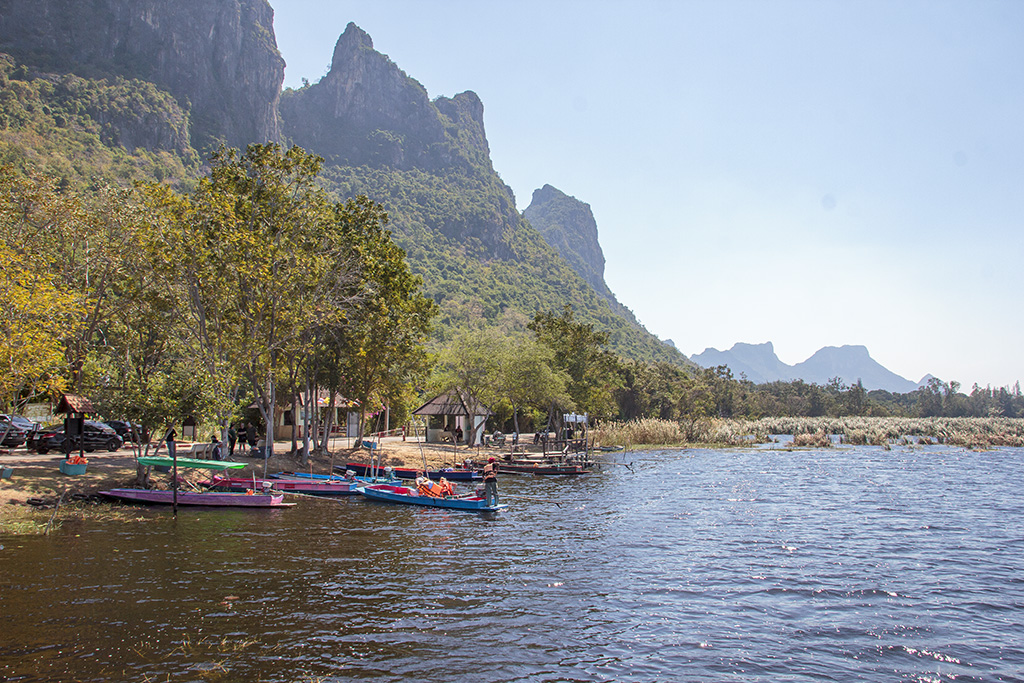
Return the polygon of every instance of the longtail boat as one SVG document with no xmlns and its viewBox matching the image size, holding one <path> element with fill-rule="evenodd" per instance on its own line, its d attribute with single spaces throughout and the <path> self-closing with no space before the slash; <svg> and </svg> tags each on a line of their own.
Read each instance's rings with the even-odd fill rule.
<svg viewBox="0 0 1024 683">
<path fill-rule="evenodd" d="M 430 479 L 439 480 L 443 478 L 453 481 L 482 481 L 482 475 L 478 472 L 472 470 L 456 469 L 443 469 L 441 470 L 430 470 L 425 473 Z M 335 470 L 340 471 L 351 470 L 361 476 L 369 476 L 372 471 L 381 472 L 386 470 L 380 467 L 373 468 L 367 464 L 349 462 L 345 465 L 336 465 Z M 415 479 L 423 470 L 412 468 L 396 467 L 391 470 L 392 475 L 400 479 Z"/>
<path fill-rule="evenodd" d="M 304 478 L 276 478 L 270 479 L 214 476 L 210 479 L 199 484 L 211 488 L 226 489 L 237 491 L 253 490 L 266 492 L 270 491 L 300 493 L 310 495 L 328 496 L 357 495 L 362 482 L 345 480 L 338 478 L 321 480 Z"/>
<path fill-rule="evenodd" d="M 295 504 L 283 502 L 283 493 L 271 493 L 248 491 L 244 493 L 208 491 L 157 490 L 130 488 L 117 488 L 98 492 L 107 497 L 124 501 L 138 503 L 194 506 L 263 508 L 268 507 L 289 507 Z M 206 460 L 187 458 L 151 457 L 144 456 L 137 459 L 139 463 L 147 466 L 168 467 L 175 465 L 180 469 L 194 469 L 223 470 L 244 468 L 246 464 L 228 461 Z"/>
<path fill-rule="evenodd" d="M 178 490 L 177 495 L 177 505 L 220 507 L 244 507 L 248 508 L 267 507 L 288 507 L 296 504 L 283 502 L 284 494 L 218 492 L 214 491 L 196 492 Z M 150 504 L 172 504 L 174 491 L 168 490 L 154 490 L 127 488 L 119 488 L 99 492 L 103 496 L 130 502 Z"/>
<path fill-rule="evenodd" d="M 308 479 L 326 481 L 350 481 L 349 477 L 338 474 L 319 474 L 286 471 L 267 475 L 272 479 Z M 355 476 L 354 479 L 361 484 L 372 484 L 379 483 L 396 485 L 402 482 L 396 478 L 362 476 Z"/>
<path fill-rule="evenodd" d="M 241 469 L 245 467 L 246 463 L 227 461 L 209 460 L 195 459 L 183 457 L 177 457 L 176 461 L 178 468 L 186 468 L 216 470 Z M 173 466 L 176 460 L 169 457 L 142 456 L 137 459 L 140 464 L 149 466 L 168 467 Z"/>
<path fill-rule="evenodd" d="M 460 496 L 448 496 L 440 497 L 420 494 L 417 490 L 409 487 L 380 484 L 373 484 L 361 487 L 358 491 L 368 498 L 379 501 L 468 511 L 485 512 L 494 512 L 507 508 L 506 504 L 491 506 L 487 505 L 485 499 L 474 494 L 468 494 Z"/>
<path fill-rule="evenodd" d="M 500 473 L 517 474 L 552 475 L 577 475 L 588 474 L 592 471 L 581 464 L 514 462 L 510 463 L 498 462 L 498 469 Z"/>
</svg>

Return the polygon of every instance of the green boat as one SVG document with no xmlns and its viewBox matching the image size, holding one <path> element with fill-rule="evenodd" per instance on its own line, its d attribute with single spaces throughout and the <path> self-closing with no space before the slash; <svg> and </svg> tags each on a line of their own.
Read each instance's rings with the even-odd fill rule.
<svg viewBox="0 0 1024 683">
<path fill-rule="evenodd" d="M 204 460 L 180 457 L 176 458 L 178 468 L 188 468 L 217 470 L 240 469 L 245 467 L 245 463 L 225 461 Z M 137 458 L 139 463 L 148 466 L 171 467 L 175 464 L 171 457 L 149 457 L 146 456 Z"/>
</svg>

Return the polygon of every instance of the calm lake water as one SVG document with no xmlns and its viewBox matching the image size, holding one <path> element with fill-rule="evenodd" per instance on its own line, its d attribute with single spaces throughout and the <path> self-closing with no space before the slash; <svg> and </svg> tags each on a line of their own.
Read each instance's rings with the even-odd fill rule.
<svg viewBox="0 0 1024 683">
<path fill-rule="evenodd" d="M 265 511 L 183 510 L 175 521 L 168 510 L 137 509 L 138 521 L 65 526 L 47 538 L 0 537 L 0 681 L 813 681 L 1024 681 L 1024 450 L 1006 449 L 978 453 L 943 447 L 820 450 L 692 450 L 616 454 L 622 464 L 576 479 L 503 476 L 499 490 L 511 509 L 493 516 L 392 506 L 354 498 L 339 501 L 302 499 L 296 508 Z"/>
</svg>

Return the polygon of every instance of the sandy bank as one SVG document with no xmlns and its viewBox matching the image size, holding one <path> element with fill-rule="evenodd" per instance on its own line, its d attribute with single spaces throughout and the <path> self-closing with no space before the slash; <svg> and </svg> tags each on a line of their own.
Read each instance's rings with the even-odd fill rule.
<svg viewBox="0 0 1024 683">
<path fill-rule="evenodd" d="M 131 449 L 125 448 L 115 452 L 98 452 L 87 454 L 88 464 L 87 473 L 68 477 L 58 470 L 63 454 L 38 455 L 21 448 L 7 454 L 0 454 L 0 467 L 10 467 L 13 471 L 11 478 L 0 480 L 0 533 L 26 533 L 24 522 L 50 517 L 58 500 L 69 510 L 86 502 L 100 490 L 134 485 L 136 475 L 135 456 Z M 457 447 L 449 445 L 427 444 L 398 437 L 389 437 L 382 440 L 379 450 L 381 466 L 439 468 L 453 465 L 467 458 L 484 461 L 491 455 L 500 455 L 497 449 Z M 242 457 L 237 451 L 232 460 L 247 463 L 240 476 L 298 470 L 316 473 L 329 473 L 333 465 L 342 465 L 348 461 L 369 462 L 370 450 L 351 448 L 349 443 L 340 443 L 341 448 L 330 455 L 314 456 L 305 464 L 286 452 L 291 448 L 290 442 L 275 442 L 275 456 L 265 465 L 263 459 Z M 153 473 L 152 480 L 156 486 L 165 485 L 169 479 L 166 475 Z M 195 478 L 208 474 L 195 472 Z M 179 448 L 179 455 L 183 455 L 184 448 Z"/>
</svg>

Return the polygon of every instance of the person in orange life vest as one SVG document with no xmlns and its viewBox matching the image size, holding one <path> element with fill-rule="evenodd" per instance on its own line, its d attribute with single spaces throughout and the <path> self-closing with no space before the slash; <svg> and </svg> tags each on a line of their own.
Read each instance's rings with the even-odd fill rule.
<svg viewBox="0 0 1024 683">
<path fill-rule="evenodd" d="M 483 479 L 485 487 L 485 503 L 489 506 L 494 506 L 498 505 L 497 477 L 498 468 L 496 460 L 493 456 L 488 459 L 488 463 L 483 467 Z"/>
</svg>

